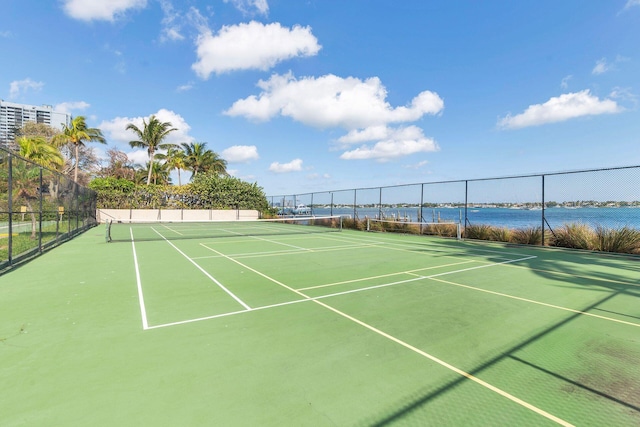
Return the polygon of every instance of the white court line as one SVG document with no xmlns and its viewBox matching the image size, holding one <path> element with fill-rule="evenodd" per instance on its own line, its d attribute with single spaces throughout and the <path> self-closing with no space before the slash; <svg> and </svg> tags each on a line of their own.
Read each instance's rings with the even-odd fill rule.
<svg viewBox="0 0 640 427">
<path fill-rule="evenodd" d="M 433 277 L 427 277 L 427 279 L 431 279 L 443 283 L 473 290 L 509 298 L 552 308 L 570 312 L 619 323 L 637 327 L 640 327 L 640 324 L 617 319 L 613 318 L 590 313 L 578 310 L 546 303 L 525 298 L 480 288 L 444 280 Z"/>
<path fill-rule="evenodd" d="M 235 259 L 258 258 L 285 255 L 294 255 L 307 254 L 311 252 L 315 253 L 339 251 L 344 250 L 361 249 L 373 247 L 377 247 L 374 245 L 344 245 L 340 246 L 335 246 L 319 248 L 315 249 L 295 250 L 267 251 L 250 253 L 232 254 L 226 255 Z M 214 256 L 205 256 L 195 257 L 192 259 L 208 259 L 225 257 L 225 255 L 216 255 Z M 207 244 L 203 243 L 199 244 L 208 249 L 212 249 Z"/>
<path fill-rule="evenodd" d="M 336 309 L 322 302 L 308 296 L 298 290 L 292 288 L 279 281 L 213 249 L 209 248 L 211 250 L 218 253 L 233 262 L 301 296 L 306 299 L 297 302 L 307 301 L 311 301 L 353 322 L 366 328 L 375 333 L 400 345 L 466 378 L 536 413 L 561 425 L 569 427 L 571 424 L 529 403 L 458 368 L 436 357 L 409 344 L 370 325 Z M 466 271 L 488 266 L 482 266 L 459 270 Z M 498 265 L 510 262 L 515 262 L 519 260 L 515 260 L 492 264 Z M 452 273 L 452 272 L 433 275 L 433 277 Z M 287 304 L 292 304 L 296 302 L 290 302 Z M 522 260 L 530 258 L 523 258 Z"/>
<path fill-rule="evenodd" d="M 134 260 L 134 264 L 136 276 L 138 295 L 141 314 L 143 330 L 149 329 L 144 300 L 144 297 L 142 289 L 139 267 L 132 228 L 130 226 L 130 233 Z"/>
<path fill-rule="evenodd" d="M 224 291 L 229 295 L 247 310 L 251 310 L 251 307 L 244 302 L 238 297 L 229 290 L 193 260 L 178 248 L 171 242 L 159 233 L 156 229 L 152 227 L 152 230 L 162 237 L 163 239 L 184 257 L 201 271 L 206 276 L 220 287 Z"/>
<path fill-rule="evenodd" d="M 359 325 L 364 327 L 377 334 L 402 346 L 434 362 L 496 393 L 505 398 L 550 420 L 567 427 L 573 426 L 572 424 L 545 411 L 495 386 L 432 355 L 408 343 L 347 314 L 328 305 L 320 301 L 315 301 L 316 303 L 337 314 Z"/>
<path fill-rule="evenodd" d="M 405 271 L 387 274 L 356 279 L 314 286 L 304 288 L 300 288 L 297 290 L 303 291 L 347 284 L 376 279 L 406 274 L 414 274 L 415 272 L 448 267 L 463 264 L 477 262 L 472 260 L 470 261 L 464 261 L 450 264 L 427 267 Z"/>
</svg>

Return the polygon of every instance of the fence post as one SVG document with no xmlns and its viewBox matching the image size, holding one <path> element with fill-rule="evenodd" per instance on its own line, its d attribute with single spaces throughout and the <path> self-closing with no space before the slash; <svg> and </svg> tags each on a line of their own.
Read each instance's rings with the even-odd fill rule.
<svg viewBox="0 0 640 427">
<path fill-rule="evenodd" d="M 466 229 L 468 221 L 468 210 L 467 212 L 468 206 L 468 180 L 465 180 L 465 197 L 464 206 L 465 204 L 464 211 L 464 216 L 465 220 L 464 223 L 465 227 L 465 231 L 462 235 L 466 235 Z"/>
<path fill-rule="evenodd" d="M 330 216 L 333 216 L 333 204 L 334 206 L 333 200 L 333 196 L 334 196 L 333 192 L 329 194 L 331 194 L 331 199 L 330 212 Z"/>
<path fill-rule="evenodd" d="M 545 244 L 545 176 L 544 173 L 541 177 L 541 187 L 542 185 L 541 191 L 542 199 L 541 222 L 541 245 L 544 246 Z"/>
<path fill-rule="evenodd" d="M 353 206 L 354 212 L 354 217 L 353 215 L 354 221 L 357 219 L 357 189 L 354 189 L 354 208 Z"/>
<path fill-rule="evenodd" d="M 38 244 L 38 248 L 40 253 L 42 253 L 42 247 L 43 215 L 43 201 L 42 203 L 43 195 L 43 169 L 39 167 L 39 223 Z"/>
<path fill-rule="evenodd" d="M 379 190 L 379 205 L 378 203 L 379 212 L 378 219 L 382 220 L 382 187 L 380 187 Z"/>
<path fill-rule="evenodd" d="M 419 216 L 418 221 L 422 223 L 423 221 L 423 214 L 424 194 L 424 183 L 422 183 L 421 186 L 421 194 L 420 201 Z"/>
<path fill-rule="evenodd" d="M 12 266 L 12 245 L 13 215 L 13 204 L 12 189 L 13 185 L 12 180 L 12 159 L 13 157 L 11 153 L 8 153 L 8 212 L 9 216 L 8 221 L 8 264 Z"/>
</svg>

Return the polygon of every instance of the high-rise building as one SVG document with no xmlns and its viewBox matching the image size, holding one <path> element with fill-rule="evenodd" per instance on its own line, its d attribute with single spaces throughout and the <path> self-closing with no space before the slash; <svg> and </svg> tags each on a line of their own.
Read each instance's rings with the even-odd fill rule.
<svg viewBox="0 0 640 427">
<path fill-rule="evenodd" d="M 0 146 L 10 147 L 14 143 L 16 132 L 19 129 L 27 122 L 43 123 L 58 129 L 62 129 L 63 124 L 69 126 L 71 121 L 71 115 L 64 112 L 54 111 L 53 107 L 49 105 L 36 106 L 9 102 L 0 99 Z"/>
</svg>

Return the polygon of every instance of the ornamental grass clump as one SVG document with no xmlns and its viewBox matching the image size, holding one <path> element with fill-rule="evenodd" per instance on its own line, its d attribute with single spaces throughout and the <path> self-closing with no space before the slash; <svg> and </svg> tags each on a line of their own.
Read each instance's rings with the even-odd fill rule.
<svg viewBox="0 0 640 427">
<path fill-rule="evenodd" d="M 512 241 L 513 243 L 533 245 L 540 245 L 542 242 L 542 234 L 543 232 L 541 227 L 527 227 L 529 228 L 519 229 L 515 230 L 512 237 Z"/>
<path fill-rule="evenodd" d="M 553 245 L 560 247 L 591 250 L 594 249 L 596 235 L 591 227 L 585 224 L 579 223 L 572 223 L 570 224 L 565 224 L 554 231 Z"/>
<path fill-rule="evenodd" d="M 488 225 L 484 224 L 480 224 L 476 225 L 469 225 L 465 227 L 464 232 L 464 236 L 465 238 L 481 240 L 491 240 L 492 231 L 492 227 Z"/>
<path fill-rule="evenodd" d="M 608 252 L 626 253 L 635 254 L 640 253 L 640 230 L 632 228 L 626 226 L 618 229 L 613 229 L 597 226 L 595 232 L 595 247 L 592 249 Z"/>
</svg>

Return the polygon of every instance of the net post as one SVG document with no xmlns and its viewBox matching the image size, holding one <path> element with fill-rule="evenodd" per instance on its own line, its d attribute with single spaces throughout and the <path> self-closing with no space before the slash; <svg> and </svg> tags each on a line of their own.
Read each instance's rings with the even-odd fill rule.
<svg viewBox="0 0 640 427">
<path fill-rule="evenodd" d="M 111 242 L 111 232 L 110 234 L 112 221 L 111 219 L 107 219 L 105 222 L 105 240 L 107 243 Z"/>
</svg>

